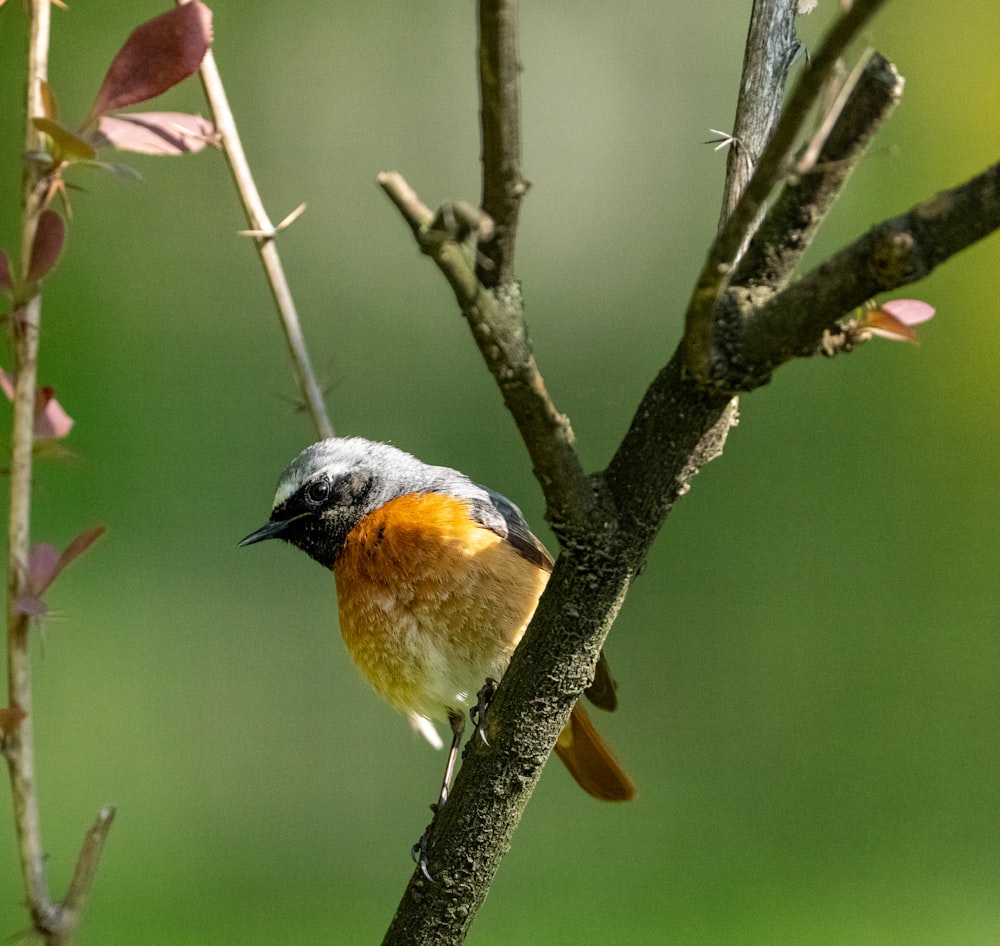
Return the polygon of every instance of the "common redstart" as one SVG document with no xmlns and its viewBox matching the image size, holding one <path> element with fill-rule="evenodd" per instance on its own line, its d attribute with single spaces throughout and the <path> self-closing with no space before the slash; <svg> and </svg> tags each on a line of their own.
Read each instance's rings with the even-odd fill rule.
<svg viewBox="0 0 1000 946">
<path fill-rule="evenodd" d="M 449 721 L 454 736 L 439 803 L 446 800 L 466 717 L 486 679 L 500 680 L 531 618 L 553 566 L 553 558 L 529 528 L 517 506 L 498 493 L 476 484 L 455 469 L 429 465 L 392 446 L 359 438 L 332 438 L 313 444 L 298 455 L 280 477 L 269 522 L 242 540 L 241 547 L 274 537 L 289 541 L 335 574 L 340 627 L 348 651 L 366 679 L 391 705 L 418 718 Z M 554 750 L 580 785 L 592 796 L 619 802 L 633 798 L 634 786 L 595 729 L 582 705 L 577 704 Z M 588 697 L 602 709 L 616 708 L 615 684 L 602 654 Z"/>
</svg>

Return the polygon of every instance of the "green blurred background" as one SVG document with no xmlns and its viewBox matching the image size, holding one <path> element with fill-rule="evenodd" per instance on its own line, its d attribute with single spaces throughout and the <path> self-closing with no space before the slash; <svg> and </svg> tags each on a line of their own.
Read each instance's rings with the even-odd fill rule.
<svg viewBox="0 0 1000 946">
<path fill-rule="evenodd" d="M 469 943 L 902 944 L 1000 943 L 998 490 L 997 293 L 1000 241 L 994 236 L 903 293 L 938 307 L 919 348 L 878 342 L 847 358 L 790 365 L 742 403 L 742 424 L 671 517 L 608 642 L 622 697 L 618 715 L 599 720 L 640 788 L 635 804 L 605 807 L 584 796 L 557 765 L 545 774 Z M 331 579 L 298 552 L 276 544 L 237 552 L 235 542 L 266 519 L 279 470 L 313 435 L 295 407 L 286 354 L 221 156 L 213 153 L 182 159 L 127 158 L 146 178 L 136 185 L 80 168 L 66 255 L 45 287 L 41 374 L 78 422 L 68 442 L 78 459 L 37 469 L 33 538 L 63 545 L 84 528 L 103 522 L 108 535 L 55 584 L 36 652 L 37 731 L 43 824 L 54 893 L 62 894 L 84 831 L 102 803 L 119 807 L 79 942 L 83 944 L 309 944 L 378 942 L 412 869 L 407 850 L 424 827 L 443 761 L 366 689 L 342 652 Z M 217 0 L 215 51 L 263 194 L 275 220 L 305 199 L 310 209 L 279 242 L 338 432 L 390 440 L 430 461 L 459 467 L 517 500 L 543 536 L 542 505 L 524 450 L 442 281 L 373 181 L 379 169 L 400 169 L 427 203 L 479 196 L 472 2 L 254 4 Z M 558 405 L 570 414 L 588 467 L 605 465 L 647 383 L 675 346 L 687 296 L 715 227 L 725 158 L 701 142 L 731 125 L 750 3 L 614 4 L 544 0 L 521 10 L 525 172 L 534 185 L 524 205 L 518 263 L 538 358 Z M 1000 6 L 985 0 L 961 8 L 922 0 L 889 5 L 866 35 L 908 78 L 903 103 L 852 180 L 811 257 L 814 262 L 876 222 L 980 171 L 1000 154 L 1000 87 L 995 69 Z M 55 10 L 51 78 L 66 117 L 83 116 L 119 43 L 163 4 L 114 1 Z M 0 245 L 15 247 L 24 29 L 18 2 L 0 9 Z M 0 938 L 26 925 L 9 815 L 0 820 Z M 203 109 L 194 81 L 162 98 L 157 108 Z M 799 30 L 814 46 L 833 10 L 820 9 Z"/>
</svg>

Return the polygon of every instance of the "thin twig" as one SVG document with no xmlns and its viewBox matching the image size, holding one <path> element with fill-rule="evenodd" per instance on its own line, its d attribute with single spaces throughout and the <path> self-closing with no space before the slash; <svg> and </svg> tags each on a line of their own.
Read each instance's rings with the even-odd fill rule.
<svg viewBox="0 0 1000 946">
<path fill-rule="evenodd" d="M 478 281 L 472 260 L 476 248 L 434 226 L 440 216 L 432 213 L 398 172 L 381 172 L 376 179 L 411 228 L 420 248 L 432 258 L 453 289 L 458 304 L 471 329 L 480 351 L 520 429 L 547 502 L 547 517 L 558 534 L 566 520 L 583 516 L 592 506 L 593 494 L 575 449 L 575 438 L 568 418 L 555 407 L 537 365 L 523 319 L 517 283 L 489 290 Z"/>
<path fill-rule="evenodd" d="M 38 348 L 40 332 L 41 298 L 37 290 L 12 321 L 14 329 L 15 384 L 10 485 L 9 551 L 7 594 L 7 661 L 9 705 L 23 711 L 25 717 L 6 735 L 5 752 L 11 780 L 15 822 L 26 900 L 35 928 L 46 931 L 57 913 L 50 897 L 45 874 L 45 850 L 42 842 L 35 769 L 29 617 L 20 611 L 15 603 L 25 588 L 30 542 L 30 523 Z M 34 0 L 31 5 L 26 112 L 25 151 L 39 150 L 42 142 L 30 119 L 43 113 L 41 82 L 46 79 L 50 25 L 50 5 L 48 0 Z M 24 207 L 22 220 L 20 269 L 22 278 L 28 274 L 33 242 L 44 200 L 46 182 L 38 164 L 29 161 L 24 177 Z"/>
<path fill-rule="evenodd" d="M 689 303 L 685 319 L 685 343 L 687 367 L 699 381 L 709 381 L 712 371 L 712 330 L 718 303 L 729 284 L 735 263 L 744 238 L 766 199 L 785 172 L 786 160 L 812 107 L 843 52 L 884 0 L 856 0 L 853 6 L 834 24 L 808 69 L 803 72 L 775 130 L 741 198 L 713 243 Z"/>
<path fill-rule="evenodd" d="M 115 816 L 115 808 L 106 806 L 99 813 L 94 823 L 87 832 L 76 864 L 73 877 L 60 909 L 58 930 L 49 938 L 47 946 L 63 946 L 71 941 L 77 931 L 96 872 L 103 848 Z"/>
<path fill-rule="evenodd" d="M 481 242 L 476 270 L 479 280 L 487 287 L 509 285 L 514 279 L 514 249 L 520 202 L 528 187 L 521 174 L 521 156 L 519 66 L 517 51 L 517 28 L 518 6 L 516 0 L 479 0 L 479 69 L 482 147 L 482 209 L 494 221 L 495 231 L 491 239 Z"/>
<path fill-rule="evenodd" d="M 851 173 L 861 159 L 875 133 L 893 111 L 901 96 L 904 82 L 894 66 L 879 54 L 872 52 L 862 58 L 801 156 L 738 266 L 732 284 L 739 286 L 761 286 L 776 292 L 787 284 L 836 198 L 841 193 Z"/>
<path fill-rule="evenodd" d="M 719 224 L 721 230 L 737 205 L 752 176 L 758 160 L 770 139 L 779 119 L 788 71 L 800 47 L 795 35 L 796 0 L 755 0 L 750 19 L 731 145 L 727 161 L 727 171 Z"/>
<path fill-rule="evenodd" d="M 377 180 L 410 226 L 422 250 L 433 258 L 450 284 L 476 342 L 518 426 L 546 500 L 546 517 L 558 536 L 564 539 L 569 523 L 584 521 L 593 510 L 593 491 L 575 449 L 575 437 L 568 417 L 556 408 L 535 360 L 524 317 L 520 288 L 514 277 L 514 241 L 520 201 L 527 188 L 520 169 L 520 111 L 516 0 L 481 0 L 479 8 L 479 73 L 483 145 L 482 160 L 483 217 L 478 230 L 470 235 L 466 226 L 458 231 L 448 225 L 446 208 L 432 214 L 398 172 L 384 172 Z"/>
<path fill-rule="evenodd" d="M 304 404 L 310 415 L 320 438 L 333 437 L 333 430 L 326 408 L 322 391 L 313 371 L 293 298 L 276 245 L 277 228 L 270 221 L 251 172 L 213 53 L 209 51 L 202 62 L 200 76 L 221 146 L 226 156 L 251 231 L 255 231 L 254 241 L 275 303 L 291 357 L 294 375 Z M 177 0 L 178 6 L 191 0 Z"/>
</svg>

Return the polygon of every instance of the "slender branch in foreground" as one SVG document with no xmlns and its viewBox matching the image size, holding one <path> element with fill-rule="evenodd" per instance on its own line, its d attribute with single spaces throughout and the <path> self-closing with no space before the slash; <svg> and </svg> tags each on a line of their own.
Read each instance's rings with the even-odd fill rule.
<svg viewBox="0 0 1000 946">
<path fill-rule="evenodd" d="M 280 228 L 272 224 L 265 209 L 244 151 L 235 121 L 213 53 L 208 51 L 200 68 L 200 76 L 212 117 L 251 231 L 278 313 L 292 360 L 293 371 L 303 402 L 311 417 L 320 438 L 333 437 L 333 429 L 326 409 L 322 390 L 314 374 L 295 305 L 276 244 L 276 238 Z M 177 0 L 179 6 L 189 0 Z"/>
<path fill-rule="evenodd" d="M 16 379 L 13 407 L 13 427 L 10 472 L 9 554 L 7 574 L 7 673 L 9 706 L 24 713 L 22 720 L 6 734 L 2 749 L 8 764 L 21 869 L 25 886 L 26 902 L 36 930 L 46 930 L 57 916 L 57 908 L 52 904 L 45 875 L 45 853 L 41 835 L 34 750 L 34 724 L 30 643 L 30 618 L 15 605 L 25 587 L 30 545 L 30 523 L 38 348 L 40 334 L 41 298 L 37 291 L 12 320 Z M 25 151 L 40 148 L 40 138 L 31 121 L 31 116 L 42 114 L 41 83 L 47 76 L 50 4 L 45 0 L 36 0 L 31 4 L 26 113 Z M 46 183 L 38 167 L 30 162 L 25 170 L 21 243 L 20 276 L 25 277 L 29 269 L 33 242 L 44 201 Z"/>
<path fill-rule="evenodd" d="M 46 878 L 46 853 L 42 842 L 34 746 L 34 719 L 30 644 L 31 618 L 16 604 L 26 589 L 30 548 L 30 528 L 38 357 L 41 321 L 41 294 L 37 286 L 32 295 L 12 316 L 15 380 L 10 477 L 9 551 L 7 591 L 7 673 L 9 709 L 18 711 L 18 721 L 4 732 L 0 746 L 10 774 L 16 834 L 26 902 L 34 930 L 50 946 L 62 946 L 74 937 L 97 867 L 101 846 L 113 816 L 113 809 L 105 809 L 99 818 L 101 843 L 87 839 L 80 854 L 71 888 L 62 904 L 52 901 Z M 41 150 L 41 137 L 31 118 L 45 114 L 41 85 L 47 76 L 51 5 L 48 0 L 34 0 L 30 6 L 25 152 Z M 45 203 L 50 181 L 39 163 L 28 162 L 24 171 L 20 269 L 21 282 L 27 284 L 36 232 Z"/>
<path fill-rule="evenodd" d="M 745 235 L 751 228 L 765 200 L 785 172 L 786 159 L 812 107 L 846 47 L 885 0 L 857 0 L 854 4 L 833 26 L 807 70 L 803 72 L 762 155 L 750 181 L 709 251 L 706 262 L 696 284 L 685 317 L 685 344 L 688 368 L 696 378 L 704 382 L 710 380 L 712 365 L 712 331 L 719 300 L 729 285 L 734 266 Z"/>
<path fill-rule="evenodd" d="M 70 942 L 75 934 L 83 913 L 96 872 L 103 848 L 115 816 L 115 808 L 106 806 L 99 813 L 94 823 L 86 834 L 68 891 L 61 905 L 59 929 L 49 938 L 47 946 L 61 946 Z"/>
</svg>

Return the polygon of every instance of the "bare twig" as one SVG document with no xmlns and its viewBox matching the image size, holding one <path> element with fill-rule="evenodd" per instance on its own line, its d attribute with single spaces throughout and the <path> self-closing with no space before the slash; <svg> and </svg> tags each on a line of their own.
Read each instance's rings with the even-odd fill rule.
<svg viewBox="0 0 1000 946">
<path fill-rule="evenodd" d="M 226 156 L 251 231 L 278 313 L 292 360 L 293 371 L 303 402 L 311 417 L 320 438 L 333 437 L 333 429 L 327 413 L 322 391 L 313 371 L 293 298 L 276 245 L 277 228 L 270 221 L 251 172 L 213 53 L 209 51 L 202 62 L 200 76 L 222 149 Z M 178 6 L 191 0 L 177 0 Z"/>
<path fill-rule="evenodd" d="M 966 182 L 917 205 L 905 213 L 881 223 L 794 283 L 755 312 L 751 320 L 734 319 L 734 326 L 740 326 L 732 341 L 734 350 L 739 350 L 738 367 L 728 382 L 746 389 L 766 382 L 775 367 L 793 357 L 821 352 L 823 333 L 840 318 L 875 295 L 922 279 L 947 259 L 1000 228 L 1000 162 Z"/>
<path fill-rule="evenodd" d="M 844 49 L 885 0 L 856 0 L 852 7 L 834 24 L 808 69 L 801 76 L 746 188 L 713 244 L 692 295 L 686 314 L 685 343 L 687 367 L 699 381 L 709 381 L 712 371 L 712 329 L 719 301 L 729 284 L 744 237 L 752 225 L 766 199 L 785 172 L 787 158 L 806 119 L 829 74 L 834 70 Z"/>
<path fill-rule="evenodd" d="M 763 225 L 740 262 L 732 284 L 743 286 L 762 286 L 777 291 L 787 283 L 829 210 L 878 129 L 893 111 L 901 96 L 904 82 L 893 65 L 877 53 L 870 53 L 863 58 L 842 88 L 840 94 L 795 165 L 774 205 L 768 212 Z"/>
<path fill-rule="evenodd" d="M 513 276 L 515 232 L 520 201 L 527 189 L 520 170 L 520 112 L 516 32 L 517 10 L 516 0 L 481 0 L 479 11 L 479 72 L 483 142 L 482 223 L 467 246 L 467 231 L 450 232 L 444 210 L 434 215 L 395 171 L 380 174 L 377 181 L 409 224 L 422 250 L 433 258 L 452 288 L 476 342 L 521 432 L 546 499 L 546 517 L 561 540 L 567 536 L 567 523 L 584 521 L 593 511 L 593 491 L 580 462 L 570 421 L 553 403 L 536 362 L 524 318 L 520 289 Z"/>
<path fill-rule="evenodd" d="M 519 66 L 517 54 L 517 0 L 479 0 L 479 73 L 481 104 L 482 162 L 482 210 L 494 220 L 495 234 L 481 243 L 477 271 L 478 278 L 487 287 L 507 285 L 513 282 L 514 247 L 520 202 L 528 187 L 521 175 L 520 105 L 519 94 Z"/>
<path fill-rule="evenodd" d="M 66 895 L 61 905 L 58 930 L 49 937 L 47 946 L 63 946 L 71 941 L 76 932 L 85 907 L 103 849 L 115 815 L 115 808 L 106 806 L 99 813 L 94 823 L 87 832 L 76 864 L 73 877 Z"/>
<path fill-rule="evenodd" d="M 547 516 L 558 533 L 561 523 L 592 506 L 592 493 L 575 450 L 575 439 L 568 418 L 555 407 L 538 369 L 523 319 L 519 289 L 516 282 L 489 290 L 477 278 L 474 264 L 475 246 L 469 247 L 464 239 L 434 225 L 441 218 L 426 206 L 399 173 L 383 171 L 376 179 L 410 226 L 422 250 L 433 259 L 453 289 L 457 302 L 521 432 L 547 500 Z"/>
<path fill-rule="evenodd" d="M 795 35 L 796 0 L 755 0 L 751 14 L 731 146 L 727 161 L 727 172 L 719 224 L 721 230 L 737 205 L 751 178 L 759 157 L 769 141 L 779 119 L 788 71 L 800 47 Z M 750 227 L 745 237 L 752 235 Z"/>
</svg>

